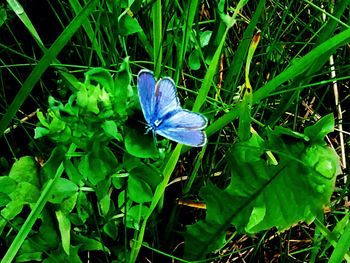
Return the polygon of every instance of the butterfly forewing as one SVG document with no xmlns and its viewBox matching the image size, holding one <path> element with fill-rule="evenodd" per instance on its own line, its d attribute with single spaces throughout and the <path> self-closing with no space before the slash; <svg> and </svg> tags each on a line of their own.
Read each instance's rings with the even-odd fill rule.
<svg viewBox="0 0 350 263">
<path fill-rule="evenodd" d="M 145 118 L 148 124 L 150 124 L 154 112 L 155 98 L 155 89 L 156 81 L 152 72 L 148 70 L 141 70 L 138 75 L 138 93 L 140 100 L 142 110 Z"/>
<path fill-rule="evenodd" d="M 154 117 L 153 121 L 158 120 L 160 120 L 166 115 L 170 112 L 180 110 L 180 105 L 179 100 L 177 96 L 176 88 L 175 84 L 172 79 L 168 78 L 163 78 L 158 81 L 156 85 L 155 92 L 155 102 L 153 116 Z"/>
</svg>

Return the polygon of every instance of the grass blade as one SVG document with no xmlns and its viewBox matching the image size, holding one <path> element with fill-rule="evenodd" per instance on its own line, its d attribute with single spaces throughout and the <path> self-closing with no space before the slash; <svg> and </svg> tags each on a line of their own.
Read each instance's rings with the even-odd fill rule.
<svg viewBox="0 0 350 263">
<path fill-rule="evenodd" d="M 50 65 L 51 61 L 52 62 L 82 24 L 93 11 L 98 1 L 96 0 L 91 0 L 74 19 L 70 23 L 56 40 L 50 48 L 44 55 L 26 80 L 13 101 L 9 107 L 6 113 L 3 117 L 0 122 L 0 137 L 3 135 L 5 130 L 8 126 L 18 110 L 23 103 L 26 99 L 35 85 L 39 80 L 41 76 Z"/>
<path fill-rule="evenodd" d="M 330 53 L 334 52 L 336 48 L 345 44 L 350 40 L 350 29 L 347 29 L 331 38 L 318 46 L 311 51 L 309 53 L 298 60 L 295 63 L 262 87 L 254 93 L 253 98 L 253 104 L 259 103 L 263 99 L 269 96 L 269 94 L 277 90 L 278 87 L 287 81 L 295 78 L 308 70 L 308 68 L 312 66 L 317 58 L 325 54 L 330 55 Z"/>
<path fill-rule="evenodd" d="M 154 59 L 154 70 L 155 76 L 159 77 L 161 71 L 162 53 L 162 4 L 161 0 L 157 0 L 155 3 L 153 7 L 153 31 Z"/>
</svg>

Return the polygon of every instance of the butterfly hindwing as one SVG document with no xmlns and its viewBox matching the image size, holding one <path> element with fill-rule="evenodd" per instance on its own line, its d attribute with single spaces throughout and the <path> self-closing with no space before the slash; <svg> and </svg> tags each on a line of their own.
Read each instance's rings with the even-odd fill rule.
<svg viewBox="0 0 350 263">
<path fill-rule="evenodd" d="M 179 109 L 176 111 L 174 111 L 169 114 L 166 115 L 158 129 L 164 129 L 173 128 L 195 130 L 199 130 L 204 129 L 207 125 L 207 120 L 202 114 L 196 113 L 186 110 Z"/>
<path fill-rule="evenodd" d="M 153 115 L 155 102 L 155 89 L 156 81 L 152 72 L 148 70 L 141 70 L 138 75 L 138 93 L 142 110 L 147 123 L 150 123 Z"/>
<path fill-rule="evenodd" d="M 165 119 L 162 120 L 162 122 L 156 130 L 156 133 L 162 136 L 180 143 L 192 146 L 197 147 L 203 146 L 207 140 L 205 132 L 201 131 L 207 126 L 207 119 L 203 115 L 185 110 L 181 109 L 177 111 L 167 115 Z"/>
<path fill-rule="evenodd" d="M 178 129 L 180 128 L 167 128 L 169 129 L 164 129 L 156 130 L 156 133 L 164 137 L 182 144 L 195 147 L 200 147 L 205 145 L 207 141 L 206 135 L 204 131 L 200 130 Z"/>
</svg>

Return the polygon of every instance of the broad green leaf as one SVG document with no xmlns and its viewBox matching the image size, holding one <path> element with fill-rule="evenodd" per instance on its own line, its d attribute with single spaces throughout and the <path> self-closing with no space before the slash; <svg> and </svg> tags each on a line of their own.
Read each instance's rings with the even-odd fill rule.
<svg viewBox="0 0 350 263">
<path fill-rule="evenodd" d="M 124 140 L 126 150 L 128 153 L 134 156 L 141 158 L 154 158 L 158 157 L 158 153 L 156 148 L 154 144 L 153 138 L 149 135 L 144 134 L 140 131 L 126 127 L 125 134 L 125 142 Z"/>
<path fill-rule="evenodd" d="M 185 250 L 186 257 L 190 259 L 199 259 L 215 249 L 219 249 L 224 242 L 222 238 L 226 228 L 233 224 L 238 232 L 252 234 L 275 227 L 280 231 L 284 230 L 301 221 L 311 223 L 322 209 L 324 205 L 328 204 L 333 191 L 336 176 L 340 171 L 338 156 L 333 149 L 323 145 L 306 142 L 303 137 L 297 138 L 295 136 L 289 137 L 285 132 L 282 134 L 271 132 L 267 141 L 263 142 L 259 139 L 254 139 L 258 136 L 254 133 L 250 140 L 234 145 L 228 157 L 232 177 L 229 186 L 225 189 L 220 189 L 210 183 L 201 189 L 200 194 L 207 206 L 207 217 L 187 229 L 185 236 L 186 245 Z M 279 161 L 278 165 L 268 165 L 262 154 L 265 147 L 273 152 L 277 157 Z M 327 128 L 329 123 L 321 120 L 318 131 Z"/>
<path fill-rule="evenodd" d="M 102 251 L 106 253 L 110 254 L 110 251 L 108 247 L 104 245 L 101 241 L 87 237 L 81 235 L 75 234 L 74 234 L 72 239 L 74 239 L 77 243 L 81 244 L 80 251 L 89 251 L 93 250 Z"/>
<path fill-rule="evenodd" d="M 118 235 L 118 226 L 115 220 L 110 220 L 103 226 L 103 230 L 112 240 L 116 240 L 116 239 Z"/>
<path fill-rule="evenodd" d="M 290 130 L 290 129 L 280 126 L 276 126 L 273 131 L 274 135 L 278 136 L 282 136 L 285 135 L 299 139 L 302 139 L 306 141 L 308 141 L 311 139 L 307 136 L 306 127 L 305 131 L 305 134 L 304 134 Z"/>
<path fill-rule="evenodd" d="M 44 137 L 50 134 L 50 130 L 46 128 L 42 127 L 36 127 L 35 130 L 34 139 L 38 139 L 42 137 Z"/>
<path fill-rule="evenodd" d="M 15 179 L 8 176 L 0 176 L 0 193 L 2 193 L 8 195 L 14 191 L 16 187 L 17 183 L 16 183 Z"/>
<path fill-rule="evenodd" d="M 60 146 L 56 146 L 52 151 L 50 157 L 44 165 L 42 169 L 42 174 L 46 176 L 48 178 L 54 178 L 55 175 L 61 163 L 65 159 L 65 155 L 67 151 L 67 148 L 61 145 Z"/>
<path fill-rule="evenodd" d="M 102 68 L 94 68 L 85 73 L 87 83 L 90 83 L 91 80 L 96 82 L 101 85 L 101 87 L 105 88 L 108 93 L 110 93 L 114 94 L 114 83 L 111 74 L 106 69 Z"/>
<path fill-rule="evenodd" d="M 138 158 L 134 156 L 127 153 L 124 153 L 123 158 L 123 167 L 128 171 L 129 171 L 136 167 L 144 165 L 142 161 Z"/>
<path fill-rule="evenodd" d="M 199 33 L 200 35 L 200 46 L 203 47 L 207 46 L 209 43 L 210 39 L 212 35 L 212 31 L 207 30 L 203 32 L 200 31 Z"/>
<path fill-rule="evenodd" d="M 138 22 L 135 18 L 133 18 L 127 14 L 125 14 L 119 21 L 119 33 L 124 36 L 130 35 L 142 31 L 142 29 Z"/>
<path fill-rule="evenodd" d="M 21 201 L 10 201 L 6 206 L 6 207 L 1 210 L 0 215 L 0 235 L 7 223 L 15 217 L 21 212 L 24 205 L 25 204 Z"/>
<path fill-rule="evenodd" d="M 130 175 L 128 179 L 128 195 L 131 200 L 137 203 L 151 202 L 153 195 L 150 185 L 145 181 L 135 176 Z"/>
<path fill-rule="evenodd" d="M 149 166 L 145 165 L 141 165 L 134 168 L 129 171 L 129 176 L 131 176 L 135 178 L 139 178 L 140 180 L 144 180 L 151 188 L 153 190 L 157 189 L 156 188 L 162 180 L 162 178 L 160 175 L 160 171 L 156 170 L 156 168 Z"/>
<path fill-rule="evenodd" d="M 37 187 L 39 187 L 38 165 L 34 158 L 33 157 L 25 156 L 26 157 L 21 157 L 19 160 L 14 163 L 10 171 L 9 176 L 9 177 L 18 182 L 27 182 Z"/>
<path fill-rule="evenodd" d="M 126 226 L 130 228 L 132 228 L 138 230 L 140 229 L 140 223 L 145 217 L 149 210 L 149 209 L 147 206 L 143 205 L 137 205 L 132 207 L 127 211 L 126 218 Z"/>
<path fill-rule="evenodd" d="M 124 190 L 122 191 L 118 194 L 118 208 L 120 208 L 122 212 L 124 212 L 130 209 L 132 205 L 133 201 L 131 199 L 126 197 L 126 193 Z M 125 199 L 126 198 L 128 199 Z"/>
<path fill-rule="evenodd" d="M 77 203 L 77 200 L 79 193 L 77 192 L 71 196 L 63 201 L 60 205 L 60 211 L 61 211 L 66 214 L 68 214 L 72 212 L 72 211 L 75 207 Z"/>
<path fill-rule="evenodd" d="M 118 132 L 118 128 L 115 122 L 111 120 L 107 120 L 109 121 L 105 121 L 102 125 L 102 127 L 106 134 L 110 135 L 110 136 L 119 141 L 123 140 L 122 139 L 122 135 Z"/>
<path fill-rule="evenodd" d="M 325 116 L 315 124 L 311 126 L 306 127 L 305 130 L 305 135 L 306 135 L 310 138 L 313 143 L 323 143 L 324 145 L 324 137 L 329 133 L 334 131 L 334 118 L 333 114 L 329 114 Z"/>
<path fill-rule="evenodd" d="M 52 189 L 50 194 L 50 198 L 48 200 L 49 202 L 57 204 L 61 203 L 65 199 L 70 197 L 75 194 L 78 190 L 78 186 L 74 183 L 71 181 L 64 178 L 58 178 L 55 183 Z"/>
<path fill-rule="evenodd" d="M 10 195 L 10 196 L 13 201 L 27 203 L 35 203 L 38 199 L 40 195 L 40 192 L 38 187 L 32 184 L 25 181 L 18 183 L 16 188 Z"/>
<path fill-rule="evenodd" d="M 189 57 L 189 62 L 188 60 L 189 65 L 192 70 L 198 70 L 201 66 L 199 53 L 196 49 L 192 51 Z"/>
<path fill-rule="evenodd" d="M 118 163 L 114 155 L 109 148 L 105 147 L 100 148 L 95 150 L 82 157 L 78 167 L 79 172 L 85 176 L 93 185 L 97 185 L 101 181 L 105 179 L 108 176 L 114 173 L 115 170 Z"/>
</svg>

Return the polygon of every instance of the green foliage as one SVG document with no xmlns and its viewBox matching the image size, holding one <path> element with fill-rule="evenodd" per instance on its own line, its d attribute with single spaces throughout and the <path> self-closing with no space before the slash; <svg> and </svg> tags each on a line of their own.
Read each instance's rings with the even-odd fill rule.
<svg viewBox="0 0 350 263">
<path fill-rule="evenodd" d="M 2 205 L 0 221 L 0 234 L 2 233 L 8 221 L 13 219 L 20 214 L 22 210 L 25 205 L 33 205 L 37 200 L 39 198 L 40 192 L 39 193 L 40 187 L 38 178 L 38 168 L 35 160 L 31 157 L 26 156 L 19 159 L 12 167 L 8 176 L 1 176 L 0 179 L 1 187 L 0 191 L 1 195 Z"/>
<path fill-rule="evenodd" d="M 66 103 L 49 96 L 49 108 L 47 113 L 38 112 L 39 123 L 35 131 L 35 139 L 42 139 L 49 138 L 60 146 L 54 150 L 51 157 L 44 166 L 41 175 L 39 175 L 36 161 L 28 157 L 22 158 L 14 164 L 8 176 L 0 177 L 7 190 L 1 191 L 1 200 L 3 204 L 1 224 L 2 231 L 8 222 L 18 216 L 24 204 L 34 204 L 40 196 L 40 189 L 39 180 L 43 185 L 43 191 L 42 196 L 46 195 L 46 201 L 54 204 L 55 218 L 47 218 L 53 222 L 57 219 L 59 236 L 54 237 L 61 240 L 60 250 L 52 251 L 47 260 L 52 256 L 79 263 L 78 251 L 97 250 L 109 251 L 98 241 L 94 241 L 90 238 L 101 239 L 97 236 L 89 237 L 80 232 L 74 233 L 73 228 L 89 223 L 94 212 L 88 198 L 90 190 L 96 194 L 99 210 L 99 219 L 102 225 L 102 231 L 108 236 L 116 240 L 118 236 L 118 225 L 124 221 L 126 227 L 138 230 L 148 211 L 147 203 L 152 201 L 155 190 L 162 179 L 156 166 L 148 166 L 139 161 L 135 163 L 136 158 L 129 162 L 127 153 L 125 153 L 124 164 L 119 162 L 109 145 L 114 140 L 120 142 L 125 141 L 125 149 L 129 154 L 143 158 L 156 157 L 160 156 L 154 145 L 149 143 L 142 138 L 138 138 L 131 128 L 126 127 L 127 113 L 133 110 L 134 100 L 133 91 L 129 89 L 131 78 L 127 61 L 123 61 L 115 80 L 107 70 L 100 68 L 93 69 L 85 74 L 85 82 L 80 82 L 64 72 L 65 78 L 70 80 L 74 91 Z M 37 247 L 26 247 L 26 251 L 20 250 L 17 258 L 24 261 L 43 259 L 43 252 Z M 76 156 L 67 158 L 65 149 L 74 144 L 81 150 Z M 124 201 L 118 205 L 114 204 L 111 194 L 113 190 L 118 190 L 118 200 L 122 197 Z M 67 178 L 60 178 L 55 175 L 61 168 L 66 174 Z M 91 189 L 87 192 L 82 191 L 83 186 Z M 113 216 L 118 216 L 118 221 L 111 220 Z M 49 251 L 54 247 L 44 248 Z M 23 197 L 14 199 L 17 195 Z M 128 179 L 121 175 L 126 174 Z M 74 244 L 80 244 L 77 248 Z"/>
<path fill-rule="evenodd" d="M 203 258 L 221 248 L 220 257 L 209 261 L 230 261 L 226 257 L 239 252 L 246 261 L 323 261 L 340 262 L 343 258 L 349 261 L 349 214 L 343 202 L 349 191 L 343 180 L 334 181 L 339 171 L 338 159 L 334 150 L 325 145 L 325 135 L 337 150 L 348 146 L 332 128 L 347 115 L 334 117 L 327 112 L 335 112 L 331 84 L 336 82 L 340 88 L 349 79 L 346 46 L 350 38 L 349 27 L 346 23 L 350 0 L 328 3 L 306 2 L 236 1 L 144 1 L 140 0 L 118 1 L 75 0 L 50 2 L 39 15 L 46 23 L 38 23 L 28 2 L 23 8 L 18 1 L 8 0 L 8 6 L 0 5 L 1 52 L 0 65 L 0 117 L 0 143 L 5 145 L 0 161 L 0 222 L 1 256 L 6 253 L 1 262 L 82 262 L 88 257 L 103 256 L 98 260 L 109 262 L 135 262 L 152 259 L 156 262 L 181 261 L 182 253 L 177 248 L 184 238 L 178 233 L 186 224 L 184 257 L 191 259 Z M 156 141 L 144 126 L 137 95 L 135 76 L 140 68 L 149 68 L 158 76 L 171 76 L 176 82 L 182 107 L 204 113 L 210 122 L 207 131 L 209 143 L 199 151 L 179 146 L 172 148 L 168 140 Z M 177 198 L 205 201 L 207 209 L 206 218 L 199 219 L 196 210 L 178 205 Z M 248 47 L 257 31 L 261 31 L 261 40 L 254 53 Z M 332 76 L 328 61 L 333 54 L 336 77 Z M 42 156 L 45 161 L 39 166 L 35 159 L 25 155 Z M 332 210 L 323 217 L 322 208 L 328 203 Z M 235 249 L 228 255 L 221 254 L 233 243 Z M 251 89 L 237 92 L 248 81 Z M 344 95 L 339 104 L 346 105 L 349 96 Z M 318 115 L 323 116 L 316 124 L 309 125 Z M 233 235 L 225 231 L 233 226 L 235 230 Z M 299 239 L 294 246 L 289 245 L 292 239 Z M 54 21 L 55 30 L 51 29 L 50 18 Z M 329 203 L 336 182 L 338 186 Z M 299 222 L 313 223 L 310 227 Z"/>
<path fill-rule="evenodd" d="M 253 134 L 250 140 L 235 144 L 232 148 L 228 157 L 229 169 L 231 173 L 231 181 L 228 187 L 222 190 L 210 183 L 201 189 L 200 194 L 207 206 L 207 214 L 205 219 L 189 227 L 185 235 L 186 244 L 185 253 L 189 259 L 198 259 L 210 252 L 221 247 L 225 241 L 225 229 L 233 223 L 239 233 L 254 234 L 261 231 L 276 227 L 278 231 L 282 231 L 301 221 L 311 223 L 322 210 L 324 205 L 328 204 L 333 191 L 336 176 L 340 171 L 338 157 L 334 150 L 324 145 L 323 140 L 325 135 L 333 130 L 334 121 L 332 115 L 328 115 L 312 126 L 306 128 L 304 132 L 311 136 L 310 141 L 290 136 L 290 132 L 284 132 L 280 130 L 276 133 L 272 130 L 268 132 L 268 139 L 264 141 Z M 263 157 L 265 149 L 270 149 L 277 157 L 279 165 L 269 165 Z M 321 129 L 324 133 L 310 133 Z"/>
</svg>

